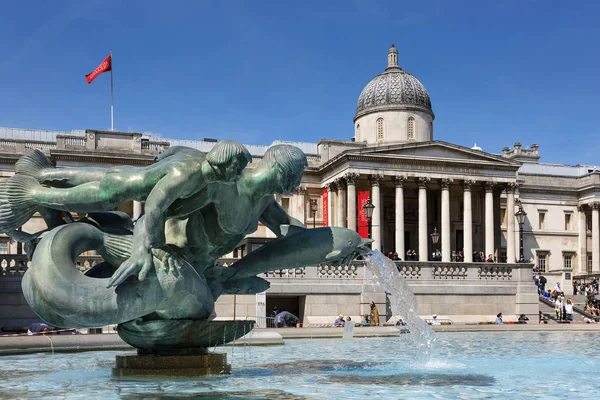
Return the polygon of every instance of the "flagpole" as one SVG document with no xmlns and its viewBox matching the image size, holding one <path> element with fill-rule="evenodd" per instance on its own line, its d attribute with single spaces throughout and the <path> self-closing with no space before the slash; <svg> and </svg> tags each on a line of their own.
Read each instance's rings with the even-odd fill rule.
<svg viewBox="0 0 600 400">
<path fill-rule="evenodd" d="M 112 51 L 110 52 L 111 58 L 111 76 L 110 80 L 111 98 L 111 131 L 114 131 L 114 100 L 113 79 L 113 62 Z"/>
</svg>

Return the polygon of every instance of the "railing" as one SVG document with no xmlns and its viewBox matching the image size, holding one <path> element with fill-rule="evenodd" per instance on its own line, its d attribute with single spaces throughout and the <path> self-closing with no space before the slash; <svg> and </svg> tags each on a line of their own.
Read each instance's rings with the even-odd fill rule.
<svg viewBox="0 0 600 400">
<path fill-rule="evenodd" d="M 54 142 L 25 142 L 25 148 L 28 149 L 48 150 L 55 149 L 56 147 L 56 143 Z"/>
<path fill-rule="evenodd" d="M 0 138 L 0 148 L 9 149 L 14 152 L 18 153 L 22 153 L 29 149 L 47 150 L 56 149 L 56 142 L 40 141 L 33 141 L 18 139 Z"/>
<path fill-rule="evenodd" d="M 18 277 L 23 275 L 27 270 L 31 264 L 31 263 L 25 254 L 0 254 L 0 278 L 5 277 Z M 91 268 L 95 265 L 103 261 L 102 257 L 98 256 L 81 256 L 76 259 L 77 268 L 81 271 L 84 272 Z"/>
<path fill-rule="evenodd" d="M 141 143 L 141 149 L 143 150 L 158 151 L 162 151 L 168 149 L 170 143 L 166 142 L 161 142 L 149 141 L 143 140 Z"/>
<path fill-rule="evenodd" d="M 85 147 L 86 145 L 86 137 L 84 136 L 77 136 L 65 135 L 61 137 L 63 137 L 65 146 L 74 147 Z"/>
<path fill-rule="evenodd" d="M 407 281 L 425 281 L 429 280 L 440 281 L 474 280 L 481 281 L 517 281 L 519 277 L 519 271 L 523 271 L 522 279 L 530 281 L 530 274 L 531 264 L 508 264 L 425 262 L 409 262 L 401 261 L 396 263 L 398 270 Z M 355 280 L 366 277 L 365 265 L 364 261 L 356 261 L 348 265 L 334 266 L 322 264 L 312 267 L 274 270 L 260 275 L 266 279 L 304 280 L 316 279 L 321 280 Z M 0 276 L 22 275 L 27 269 L 30 263 L 25 255 L 6 255 L 0 255 Z M 83 272 L 104 260 L 99 256 L 79 256 L 76 261 L 77 267 Z M 218 264 L 222 266 L 232 266 L 238 259 L 228 259 L 218 259 Z"/>
</svg>

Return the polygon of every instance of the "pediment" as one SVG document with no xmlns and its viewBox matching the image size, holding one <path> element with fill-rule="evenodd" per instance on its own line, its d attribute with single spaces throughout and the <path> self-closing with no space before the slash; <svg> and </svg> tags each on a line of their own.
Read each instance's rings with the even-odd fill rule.
<svg viewBox="0 0 600 400">
<path fill-rule="evenodd" d="M 370 147 L 355 151 L 348 152 L 347 154 L 369 156 L 374 156 L 384 158 L 401 158 L 418 159 L 434 161 L 459 162 L 505 165 L 505 166 L 514 165 L 517 167 L 519 163 L 499 156 L 440 141 L 433 142 L 401 144 L 385 146 Z"/>
</svg>

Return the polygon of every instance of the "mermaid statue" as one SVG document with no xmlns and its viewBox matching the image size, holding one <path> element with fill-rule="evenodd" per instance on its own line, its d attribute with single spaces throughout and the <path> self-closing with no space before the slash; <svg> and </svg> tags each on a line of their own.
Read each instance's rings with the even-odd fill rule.
<svg viewBox="0 0 600 400">
<path fill-rule="evenodd" d="M 253 169 L 245 169 L 253 158 L 244 146 L 234 141 L 219 141 L 208 154 L 182 146 L 171 147 L 158 156 L 155 163 L 147 167 L 79 168 L 56 168 L 42 152 L 35 150 L 26 154 L 17 162 L 15 176 L 0 181 L 0 231 L 23 243 L 32 264 L 23 277 L 23 292 L 30 306 L 44 321 L 58 327 L 86 328 L 118 324 L 118 334 L 142 354 L 193 354 L 207 348 L 235 340 L 252 329 L 253 321 L 215 321 L 214 303 L 222 294 L 252 294 L 269 289 L 269 282 L 257 275 L 279 269 L 298 268 L 320 264 L 342 265 L 367 252 L 370 241 L 363 239 L 354 231 L 337 227 L 308 229 L 299 221 L 289 216 L 275 200 L 274 194 L 289 194 L 299 185 L 307 160 L 303 152 L 294 146 L 278 145 L 269 148 L 259 164 Z M 259 222 L 275 233 L 277 238 L 228 267 L 219 266 L 216 260 L 232 251 L 243 238 L 257 230 Z M 77 269 L 75 260 L 82 252 L 94 250 L 105 260 L 84 273 Z M 145 203 L 144 214 L 134 222 L 127 214 L 112 210 L 124 202 L 133 200 Z M 44 219 L 48 229 L 27 234 L 20 229 L 36 212 Z"/>
</svg>

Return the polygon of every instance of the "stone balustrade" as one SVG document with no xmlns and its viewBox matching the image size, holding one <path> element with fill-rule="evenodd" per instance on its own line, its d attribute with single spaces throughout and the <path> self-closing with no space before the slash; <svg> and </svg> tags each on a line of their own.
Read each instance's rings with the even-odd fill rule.
<svg viewBox="0 0 600 400">
<path fill-rule="evenodd" d="M 444 262 L 411 262 L 401 261 L 395 263 L 403 277 L 408 281 L 444 280 L 451 281 L 461 280 L 482 281 L 517 281 L 519 276 L 516 271 L 524 270 L 528 278 L 532 268 L 531 264 L 503 264 Z M 362 279 L 367 276 L 364 261 L 356 261 L 349 265 L 337 266 L 320 264 L 314 268 L 310 267 L 290 269 L 283 269 L 268 272 L 260 276 L 269 279 L 311 279 L 328 280 L 345 279 Z M 25 255 L 6 255 L 0 255 L 0 277 L 22 275 L 31 264 Z M 78 268 L 83 272 L 104 260 L 99 256 L 79 256 L 76 261 Z M 228 258 L 218 259 L 219 266 L 232 266 L 238 259 Z"/>
</svg>

